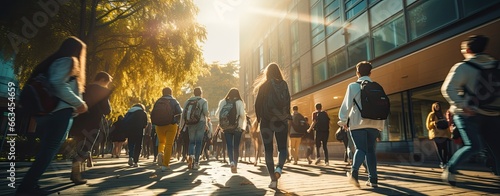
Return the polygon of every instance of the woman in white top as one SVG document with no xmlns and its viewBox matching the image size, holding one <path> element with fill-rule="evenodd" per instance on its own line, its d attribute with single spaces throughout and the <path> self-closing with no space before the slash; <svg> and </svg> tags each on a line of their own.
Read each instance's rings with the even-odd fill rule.
<svg viewBox="0 0 500 196">
<path fill-rule="evenodd" d="M 241 136 L 243 132 L 246 127 L 246 119 L 245 106 L 242 100 L 238 89 L 232 87 L 227 94 L 224 99 L 219 102 L 219 106 L 216 114 L 219 118 L 219 127 L 223 130 L 226 141 L 228 156 L 232 173 L 237 173 L 237 162 L 239 155 L 239 148 L 240 144 Z"/>
</svg>

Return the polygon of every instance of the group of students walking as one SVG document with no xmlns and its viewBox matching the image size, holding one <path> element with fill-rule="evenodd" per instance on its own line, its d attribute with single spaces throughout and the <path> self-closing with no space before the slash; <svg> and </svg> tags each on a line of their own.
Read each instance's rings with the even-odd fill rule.
<svg viewBox="0 0 500 196">
<path fill-rule="evenodd" d="M 63 43 L 58 51 L 42 62 L 32 74 L 31 78 L 43 72 L 50 72 L 50 82 L 56 87 L 55 95 L 62 100 L 51 115 L 37 117 L 38 128 L 45 130 L 41 139 L 41 149 L 17 191 L 18 195 L 44 194 L 37 183 L 66 138 L 73 118 L 77 114 L 83 114 L 74 120 L 76 129 L 81 131 L 83 124 L 86 130 L 99 129 L 99 123 L 102 116 L 110 113 L 109 96 L 111 92 L 108 87 L 113 77 L 104 72 L 99 73 L 92 84 L 87 86 L 87 91 L 82 98 L 83 89 L 85 85 L 85 43 L 74 37 L 69 37 Z M 491 129 L 500 127 L 500 106 L 498 97 L 499 81 L 490 81 L 497 75 L 490 75 L 490 78 L 480 78 L 481 69 L 493 69 L 491 73 L 498 74 L 498 61 L 483 53 L 488 40 L 485 36 L 471 36 L 461 44 L 461 51 L 465 59 L 452 67 L 441 88 L 443 96 L 449 102 L 454 124 L 460 133 L 464 144 L 448 162 L 443 161 L 443 180 L 454 185 L 458 165 L 472 155 L 482 149 L 483 144 L 490 149 L 495 161 L 494 171 L 497 176 L 500 167 L 498 142 L 494 141 L 499 132 Z M 316 163 L 320 162 L 320 146 L 324 147 L 325 165 L 329 164 L 327 143 L 328 139 L 330 118 L 319 103 L 315 105 L 316 110 L 312 115 L 312 125 L 307 124 L 307 119 L 298 112 L 298 107 L 294 106 L 291 114 L 291 99 L 288 86 L 277 63 L 270 63 L 254 82 L 256 128 L 259 127 L 265 154 L 265 162 L 271 181 L 268 188 L 277 188 L 288 156 L 288 137 L 290 137 L 291 153 L 296 165 L 300 139 L 305 138 L 310 141 L 311 130 L 316 132 L 315 142 L 317 151 Z M 337 124 L 348 132 L 355 147 L 351 169 L 347 174 L 349 182 L 359 188 L 359 168 L 366 161 L 368 176 L 367 186 L 378 187 L 377 161 L 375 150 L 377 139 L 388 115 L 389 100 L 383 91 L 376 95 L 379 99 L 376 103 L 387 109 L 383 111 L 372 109 L 377 106 L 367 103 L 369 95 L 365 94 L 366 89 L 381 88 L 370 78 L 372 67 L 371 62 L 363 61 L 356 65 L 357 81 L 349 84 L 339 111 Z M 172 89 L 168 87 L 163 89 L 163 96 L 154 104 L 167 108 L 164 121 L 153 122 L 158 140 L 158 157 L 157 162 L 162 171 L 169 171 L 173 145 L 179 132 L 187 132 L 189 136 L 188 156 L 187 160 L 188 168 L 195 170 L 200 168 L 199 164 L 205 132 L 211 128 L 207 100 L 202 97 L 202 90 L 199 86 L 193 90 L 194 96 L 188 99 L 181 108 L 179 103 L 172 95 Z M 240 141 L 247 126 L 247 113 L 238 88 L 232 88 L 219 102 L 216 115 L 219 119 L 218 129 L 222 130 L 226 140 L 230 168 L 232 173 L 237 173 Z M 139 103 L 130 108 L 122 120 L 121 127 L 128 129 L 129 157 L 129 165 L 137 167 L 141 149 L 143 132 L 148 122 L 145 106 Z M 83 161 L 91 157 L 88 153 L 89 142 L 83 136 L 74 161 L 71 179 L 75 184 L 87 183 L 80 175 L 80 166 Z M 431 119 L 443 117 L 438 113 L 440 106 L 433 106 L 434 113 Z M 273 160 L 274 140 L 278 151 L 278 163 Z M 486 93 L 494 94 L 493 101 L 480 99 Z M 477 80 L 484 82 L 485 89 L 477 89 Z M 435 129 L 438 123 L 431 120 L 427 128 Z M 311 165 L 312 148 L 307 151 L 308 161 Z M 154 107 L 151 116 L 152 120 L 158 118 Z M 436 132 L 432 137 L 450 137 L 440 135 Z"/>
</svg>

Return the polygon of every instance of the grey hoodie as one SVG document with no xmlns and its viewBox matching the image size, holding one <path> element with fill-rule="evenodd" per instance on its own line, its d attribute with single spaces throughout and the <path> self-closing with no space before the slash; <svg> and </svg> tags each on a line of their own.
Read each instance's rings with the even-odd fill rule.
<svg viewBox="0 0 500 196">
<path fill-rule="evenodd" d="M 476 107 L 468 105 L 471 98 L 468 94 L 464 92 L 464 88 L 465 88 L 474 92 L 475 90 L 474 88 L 477 81 L 480 71 L 469 64 L 463 62 L 459 62 L 452 67 L 445 80 L 441 88 L 441 92 L 444 97 L 450 104 L 450 111 L 454 114 L 459 114 L 463 113 L 463 109 L 467 106 L 471 107 L 475 111 L 480 114 L 490 116 L 496 116 L 500 115 L 500 111 L 488 111 L 482 110 Z M 464 61 L 469 61 L 478 65 L 484 68 L 492 68 L 496 66 L 497 60 L 490 56 L 486 54 L 475 54 L 472 58 L 464 59 Z"/>
</svg>

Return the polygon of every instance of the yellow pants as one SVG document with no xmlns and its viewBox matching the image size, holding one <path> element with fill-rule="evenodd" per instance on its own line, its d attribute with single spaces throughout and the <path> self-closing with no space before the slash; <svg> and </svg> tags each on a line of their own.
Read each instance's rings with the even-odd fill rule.
<svg viewBox="0 0 500 196">
<path fill-rule="evenodd" d="M 291 155 L 294 159 L 294 161 L 298 161 L 299 159 L 299 151 L 301 140 L 303 138 L 299 137 L 297 138 L 290 138 L 290 145 L 291 151 Z"/>
<path fill-rule="evenodd" d="M 170 160 L 172 153 L 172 149 L 174 142 L 178 126 L 177 124 L 170 124 L 172 125 L 160 126 L 156 126 L 156 130 L 159 143 L 158 146 L 158 153 L 163 153 L 163 165 L 165 166 L 169 166 Z"/>
</svg>

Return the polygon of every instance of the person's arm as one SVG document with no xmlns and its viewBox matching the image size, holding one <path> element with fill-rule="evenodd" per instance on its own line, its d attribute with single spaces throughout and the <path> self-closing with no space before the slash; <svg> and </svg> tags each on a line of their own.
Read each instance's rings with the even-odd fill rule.
<svg viewBox="0 0 500 196">
<path fill-rule="evenodd" d="M 427 118 L 426 121 L 426 126 L 428 130 L 434 129 L 435 128 L 434 113 L 430 112 L 432 113 L 429 113 Z"/>
<path fill-rule="evenodd" d="M 244 133 L 247 126 L 247 122 L 248 124 L 246 117 L 245 106 L 243 101 L 241 100 L 240 100 L 236 101 L 236 102 L 238 117 L 238 126 Z"/>
<path fill-rule="evenodd" d="M 309 133 L 310 133 L 312 129 L 313 129 L 316 124 L 316 117 L 314 111 L 312 115 L 311 114 L 312 118 L 312 122 L 310 126 L 307 131 Z"/>
<path fill-rule="evenodd" d="M 74 64 L 74 60 L 70 57 L 66 57 L 55 60 L 52 64 L 49 69 L 49 80 L 52 85 L 54 89 L 54 95 L 58 97 L 63 101 L 67 103 L 75 108 L 81 107 L 85 103 L 81 97 L 79 92 L 75 92 L 72 88 L 68 82 L 70 75 L 68 74 L 72 71 Z"/>
<path fill-rule="evenodd" d="M 473 110 L 468 105 L 464 95 L 463 97 L 462 95 L 467 82 L 470 77 L 470 71 L 467 70 L 467 65 L 462 62 L 454 65 L 450 70 L 443 83 L 441 88 L 441 92 L 444 98 L 448 101 L 450 105 L 454 105 L 458 108 L 454 112 L 460 112 L 462 111 L 467 114 L 474 114 Z"/>
<path fill-rule="evenodd" d="M 174 122 L 176 122 L 180 124 L 180 121 L 182 113 L 182 108 L 180 106 L 179 102 L 177 100 L 173 99 L 174 102 L 175 100 L 174 106 L 175 104 Z"/>
<path fill-rule="evenodd" d="M 338 113 L 339 118 L 338 125 L 344 127 L 347 131 L 348 127 L 347 122 L 348 122 L 349 114 L 352 107 L 357 107 L 355 106 L 354 105 L 354 101 L 355 95 L 353 91 L 353 85 L 357 85 L 357 83 L 352 83 L 348 85 L 343 101 L 339 110 L 339 115 Z"/>
</svg>

